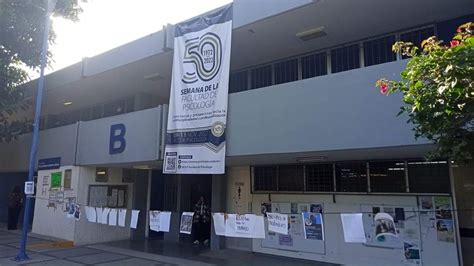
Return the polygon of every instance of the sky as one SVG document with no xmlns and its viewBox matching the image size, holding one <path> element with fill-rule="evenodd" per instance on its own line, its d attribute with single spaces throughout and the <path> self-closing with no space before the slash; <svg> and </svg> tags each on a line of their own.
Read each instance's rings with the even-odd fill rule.
<svg viewBox="0 0 474 266">
<path fill-rule="evenodd" d="M 88 0 L 80 5 L 85 9 L 76 23 L 60 18 L 53 18 L 53 26 L 57 36 L 56 43 L 49 47 L 53 54 L 54 64 L 46 72 L 53 72 L 80 61 L 85 57 L 91 57 L 162 29 L 166 23 L 174 24 L 203 13 L 231 2 L 231 0 Z"/>
</svg>

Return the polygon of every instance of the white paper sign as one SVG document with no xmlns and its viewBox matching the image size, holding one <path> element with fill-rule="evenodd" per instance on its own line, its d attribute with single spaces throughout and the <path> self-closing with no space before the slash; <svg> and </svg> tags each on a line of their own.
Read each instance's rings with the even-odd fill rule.
<svg viewBox="0 0 474 266">
<path fill-rule="evenodd" d="M 125 209 L 119 209 L 118 214 L 118 225 L 122 227 L 125 227 L 125 223 L 127 210 Z"/>
<path fill-rule="evenodd" d="M 137 228 L 138 218 L 140 210 L 132 210 L 131 216 L 130 227 L 130 228 L 135 229 Z"/>
<path fill-rule="evenodd" d="M 94 207 L 86 206 L 85 207 L 86 219 L 90 222 L 96 223 L 95 222 L 97 221 L 97 217 L 95 208 Z"/>
<path fill-rule="evenodd" d="M 221 236 L 225 236 L 225 214 L 223 213 L 214 213 L 212 214 L 215 233 L 215 234 Z"/>
<path fill-rule="evenodd" d="M 268 230 L 274 232 L 287 235 L 288 233 L 288 225 L 289 227 L 288 219 L 288 215 L 284 214 L 275 213 L 271 213 L 267 212 Z"/>
<path fill-rule="evenodd" d="M 254 224 L 254 233 L 252 234 L 245 234 L 236 232 L 236 214 L 229 214 L 228 213 L 227 218 L 225 221 L 225 236 L 227 237 L 231 237 L 254 238 L 260 238 L 264 239 L 265 237 L 265 232 L 264 217 L 262 216 L 252 214 L 248 214 L 246 215 L 253 216 Z"/>
<path fill-rule="evenodd" d="M 225 135 L 227 111 L 232 27 L 232 6 L 228 6 L 210 14 L 204 15 L 197 24 L 195 21 L 175 25 L 173 65 L 164 162 L 163 172 L 174 174 L 223 174 L 225 170 L 225 156 L 226 144 Z"/>
<path fill-rule="evenodd" d="M 150 212 L 150 229 L 157 232 L 169 232 L 170 220 L 171 212 L 151 211 Z"/>
<path fill-rule="evenodd" d="M 351 213 L 347 214 L 341 214 L 341 219 L 344 235 L 344 239 L 346 243 L 366 243 L 365 233 L 364 229 L 362 213 Z"/>
<path fill-rule="evenodd" d="M 236 233 L 253 235 L 255 231 L 255 227 L 254 220 L 255 215 L 251 214 L 245 214 L 241 215 L 237 214 L 236 216 L 235 229 Z"/>
<path fill-rule="evenodd" d="M 102 210 L 101 219 L 101 223 L 104 224 L 108 224 L 108 215 L 110 211 L 110 209 L 108 208 L 103 208 Z"/>
<path fill-rule="evenodd" d="M 97 207 L 95 208 L 96 212 L 96 216 L 97 222 L 98 223 L 102 224 L 102 209 L 101 207 Z"/>
<path fill-rule="evenodd" d="M 32 181 L 25 181 L 25 185 L 24 190 L 25 195 L 30 195 L 34 194 L 34 182 Z"/>
<path fill-rule="evenodd" d="M 112 226 L 116 226 L 117 224 L 117 209 L 110 209 L 109 215 L 109 219 L 108 224 Z"/>
<path fill-rule="evenodd" d="M 193 220 L 194 212 L 183 212 L 181 218 L 180 229 L 180 233 L 189 234 L 191 234 L 192 230 Z"/>
</svg>

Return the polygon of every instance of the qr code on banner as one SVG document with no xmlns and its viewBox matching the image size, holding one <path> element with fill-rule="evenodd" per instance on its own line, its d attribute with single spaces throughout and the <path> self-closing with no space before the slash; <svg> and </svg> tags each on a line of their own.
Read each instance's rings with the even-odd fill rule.
<svg viewBox="0 0 474 266">
<path fill-rule="evenodd" d="M 166 156 L 166 168 L 165 166 L 166 171 L 176 172 L 177 170 L 177 161 L 176 163 L 177 157 L 175 156 Z"/>
</svg>

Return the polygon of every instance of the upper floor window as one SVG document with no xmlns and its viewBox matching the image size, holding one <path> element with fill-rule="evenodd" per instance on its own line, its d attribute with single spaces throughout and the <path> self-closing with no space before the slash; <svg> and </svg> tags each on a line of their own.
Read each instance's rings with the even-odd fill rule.
<svg viewBox="0 0 474 266">
<path fill-rule="evenodd" d="M 371 192 L 406 192 L 405 171 L 405 161 L 390 161 L 388 162 L 369 162 L 370 182 Z"/>
<path fill-rule="evenodd" d="M 343 47 L 331 50 L 331 67 L 332 73 L 335 73 L 352 69 L 359 68 L 360 66 L 359 48 L 359 44 L 354 44 L 352 45 Z"/>
<path fill-rule="evenodd" d="M 266 65 L 268 66 L 264 66 L 254 69 L 251 70 L 251 87 L 252 89 L 269 86 L 272 85 L 272 65 Z"/>
<path fill-rule="evenodd" d="M 254 167 L 254 190 L 259 191 L 277 191 L 277 166 L 262 166 L 258 167 Z"/>
<path fill-rule="evenodd" d="M 278 191 L 304 191 L 304 174 L 303 165 L 283 165 L 278 167 Z"/>
<path fill-rule="evenodd" d="M 435 35 L 435 32 L 434 27 L 427 27 L 429 28 L 425 28 L 408 32 L 402 33 L 400 36 L 400 40 L 404 42 L 410 42 L 412 43 L 419 48 L 421 48 L 421 42 L 426 39 L 430 37 Z M 403 58 L 408 58 L 405 56 L 403 56 Z"/>
<path fill-rule="evenodd" d="M 230 76 L 229 87 L 229 91 L 230 93 L 242 91 L 247 90 L 248 82 L 248 78 L 247 71 L 239 71 L 241 72 L 231 73 Z"/>
<path fill-rule="evenodd" d="M 327 73 L 327 59 L 326 52 L 322 52 L 320 53 L 314 54 L 306 56 L 302 58 L 302 78 L 304 79 L 319 76 L 328 74 Z"/>
<path fill-rule="evenodd" d="M 408 163 L 408 172 L 409 180 L 410 192 L 421 193 L 449 193 L 450 191 L 449 169 L 447 161 L 412 161 Z"/>
<path fill-rule="evenodd" d="M 373 40 L 367 41 L 363 43 L 364 51 L 364 66 L 369 66 L 397 60 L 396 59 L 396 54 L 392 50 L 392 46 L 395 42 L 395 35 L 390 35 L 392 36 L 388 36 Z"/>
<path fill-rule="evenodd" d="M 298 80 L 298 59 L 292 59 L 283 62 L 277 63 L 274 66 L 275 84 L 279 84 Z"/>
<path fill-rule="evenodd" d="M 347 162 L 342 163 L 336 163 L 336 183 L 337 191 L 342 192 L 367 192 L 367 170 L 365 162 Z"/>
<path fill-rule="evenodd" d="M 305 168 L 306 187 L 306 191 L 334 191 L 334 185 L 333 164 L 313 164 L 311 165 L 306 165 Z"/>
</svg>

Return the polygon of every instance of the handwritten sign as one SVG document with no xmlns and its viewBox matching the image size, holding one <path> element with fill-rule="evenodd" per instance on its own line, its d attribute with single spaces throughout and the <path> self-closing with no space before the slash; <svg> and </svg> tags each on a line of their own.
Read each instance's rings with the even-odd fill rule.
<svg viewBox="0 0 474 266">
<path fill-rule="evenodd" d="M 255 231 L 255 226 L 254 215 L 249 215 L 243 214 L 245 215 L 238 215 L 237 213 L 236 218 L 235 227 L 235 231 L 236 233 L 247 234 L 253 235 Z"/>
<path fill-rule="evenodd" d="M 267 211 L 268 230 L 274 232 L 286 235 L 288 234 L 288 215 L 284 214 L 274 213 L 268 213 Z"/>
</svg>

